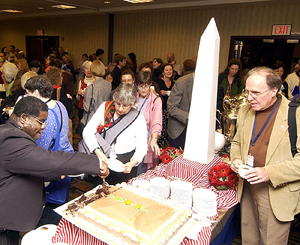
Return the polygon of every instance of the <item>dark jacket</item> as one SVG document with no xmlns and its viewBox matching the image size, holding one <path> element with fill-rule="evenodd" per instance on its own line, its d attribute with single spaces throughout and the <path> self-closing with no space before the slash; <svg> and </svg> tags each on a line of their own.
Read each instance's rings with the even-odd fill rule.
<svg viewBox="0 0 300 245">
<path fill-rule="evenodd" d="M 49 179 L 55 176 L 59 176 L 65 174 L 73 175 L 82 173 L 95 174 L 99 174 L 99 162 L 98 157 L 81 153 L 69 153 L 48 151 L 41 147 L 38 147 L 35 141 L 18 127 L 15 121 L 9 119 L 6 124 L 0 126 L 0 197 L 0 228 L 19 231 L 26 231 L 34 229 L 38 222 L 41 216 L 45 202 L 44 185 L 44 177 Z"/>
</svg>

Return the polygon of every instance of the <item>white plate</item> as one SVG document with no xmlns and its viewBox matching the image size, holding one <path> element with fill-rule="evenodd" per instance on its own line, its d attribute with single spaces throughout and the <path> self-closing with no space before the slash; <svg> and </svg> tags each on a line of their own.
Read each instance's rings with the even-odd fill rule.
<svg viewBox="0 0 300 245">
<path fill-rule="evenodd" d="M 74 175 L 68 175 L 68 177 L 79 177 L 84 176 L 83 172 L 82 174 Z"/>
<path fill-rule="evenodd" d="M 108 166 L 108 168 L 116 172 L 123 172 L 125 169 L 124 164 L 120 161 L 116 159 L 109 159 Z"/>
<path fill-rule="evenodd" d="M 148 191 L 149 189 L 149 185 L 150 185 L 149 181 L 145 180 L 137 180 L 133 182 L 132 186 L 139 188 L 139 189 Z"/>
</svg>

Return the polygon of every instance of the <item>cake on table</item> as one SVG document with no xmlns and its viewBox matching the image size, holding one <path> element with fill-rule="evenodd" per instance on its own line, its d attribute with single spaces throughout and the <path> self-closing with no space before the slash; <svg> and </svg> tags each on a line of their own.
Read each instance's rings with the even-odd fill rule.
<svg viewBox="0 0 300 245">
<path fill-rule="evenodd" d="M 120 185 L 109 187 L 101 187 L 81 196 L 81 197 L 67 205 L 67 210 L 64 206 L 63 216 L 76 225 L 102 240 L 110 244 L 165 244 L 175 237 L 178 239 L 178 244 L 184 238 L 184 234 L 178 235 L 183 225 L 186 230 L 192 225 L 190 221 L 191 211 L 169 200 L 164 200 L 140 191 L 136 188 L 123 183 Z"/>
</svg>

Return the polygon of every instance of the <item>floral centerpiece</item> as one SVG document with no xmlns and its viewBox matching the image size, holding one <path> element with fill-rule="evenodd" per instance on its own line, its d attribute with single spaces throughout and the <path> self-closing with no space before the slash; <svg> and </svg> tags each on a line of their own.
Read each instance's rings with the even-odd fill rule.
<svg viewBox="0 0 300 245">
<path fill-rule="evenodd" d="M 160 148 L 160 158 L 162 162 L 163 163 L 167 164 L 174 159 L 183 153 L 183 150 L 181 149 L 177 149 L 173 147 L 168 147 L 164 149 Z"/>
<path fill-rule="evenodd" d="M 212 167 L 208 175 L 210 184 L 216 188 L 218 190 L 223 190 L 227 189 L 232 188 L 236 185 L 238 178 L 236 174 L 231 169 L 228 164 L 224 162 L 221 162 L 216 165 L 217 166 Z"/>
</svg>

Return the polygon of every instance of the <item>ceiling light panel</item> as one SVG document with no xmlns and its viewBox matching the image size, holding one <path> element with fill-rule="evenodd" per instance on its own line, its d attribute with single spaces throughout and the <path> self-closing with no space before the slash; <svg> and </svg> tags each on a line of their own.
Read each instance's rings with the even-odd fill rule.
<svg viewBox="0 0 300 245">
<path fill-rule="evenodd" d="M 24 11 L 22 11 L 10 9 L 6 9 L 8 10 L 0 10 L 0 12 L 13 13 L 20 13 Z"/>
<path fill-rule="evenodd" d="M 154 2 L 154 0 L 124 0 L 122 1 L 133 3 L 145 3 Z"/>
<path fill-rule="evenodd" d="M 77 8 L 75 6 L 65 5 L 55 5 L 51 7 L 62 9 L 72 9 Z"/>
</svg>

